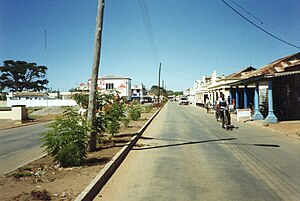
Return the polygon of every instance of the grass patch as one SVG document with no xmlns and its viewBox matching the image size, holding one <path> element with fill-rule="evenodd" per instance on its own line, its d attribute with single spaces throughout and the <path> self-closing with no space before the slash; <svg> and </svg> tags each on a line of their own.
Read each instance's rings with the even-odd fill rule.
<svg viewBox="0 0 300 201">
<path fill-rule="evenodd" d="M 32 168 L 27 166 L 23 166 L 25 167 L 21 167 L 17 170 L 22 171 L 32 171 Z"/>
<path fill-rule="evenodd" d="M 13 177 L 19 179 L 19 178 L 30 177 L 34 175 L 32 172 L 19 172 L 12 174 Z"/>
</svg>

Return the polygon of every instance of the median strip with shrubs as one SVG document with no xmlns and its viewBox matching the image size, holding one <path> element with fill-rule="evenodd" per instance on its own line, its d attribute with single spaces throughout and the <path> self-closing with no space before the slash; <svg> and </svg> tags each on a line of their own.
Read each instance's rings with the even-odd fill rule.
<svg viewBox="0 0 300 201">
<path fill-rule="evenodd" d="M 85 112 L 80 113 L 72 108 L 67 108 L 62 116 L 56 118 L 54 122 L 49 125 L 49 130 L 41 135 L 41 143 L 48 155 L 44 157 L 26 165 L 26 168 L 21 168 L 0 178 L 0 192 L 2 200 L 25 199 L 34 199 L 38 194 L 54 200 L 68 199 L 72 200 L 78 195 L 93 178 L 131 138 L 147 121 L 153 115 L 157 109 L 152 105 L 141 105 L 137 103 L 128 103 L 122 99 L 116 100 L 114 94 L 110 93 L 111 94 L 99 95 L 97 101 L 97 136 L 98 138 L 97 151 L 89 153 L 85 151 L 88 140 L 87 134 L 91 129 L 87 121 Z M 87 107 L 87 94 L 77 94 L 74 98 L 82 108 L 83 112 Z"/>
</svg>

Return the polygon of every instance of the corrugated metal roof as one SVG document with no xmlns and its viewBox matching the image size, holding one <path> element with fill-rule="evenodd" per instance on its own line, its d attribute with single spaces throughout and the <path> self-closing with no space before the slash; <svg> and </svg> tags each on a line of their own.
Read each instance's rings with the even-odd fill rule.
<svg viewBox="0 0 300 201">
<path fill-rule="evenodd" d="M 257 69 L 251 66 L 250 66 L 248 67 L 247 67 L 241 70 L 240 71 L 227 76 L 226 75 L 226 79 L 241 78 L 245 77 L 246 75 L 256 70 Z"/>
<path fill-rule="evenodd" d="M 255 82 L 272 78 L 277 77 L 287 76 L 295 74 L 300 74 L 300 52 L 298 52 L 298 53 L 287 56 L 277 60 L 269 64 L 246 75 L 245 78 L 239 81 L 232 83 L 229 84 L 229 86 L 241 85 L 246 84 L 250 84 Z"/>
<path fill-rule="evenodd" d="M 300 71 L 287 71 L 289 72 L 285 72 L 270 74 L 266 74 L 264 77 L 266 78 L 279 77 L 291 75 L 300 74 Z"/>
<path fill-rule="evenodd" d="M 289 71 L 289 68 L 293 67 L 300 64 L 300 52 L 298 52 L 298 53 L 287 56 L 277 60 L 258 69 L 246 75 L 245 78 L 248 78 L 257 76 L 261 76 L 267 74 L 271 74 Z"/>
</svg>

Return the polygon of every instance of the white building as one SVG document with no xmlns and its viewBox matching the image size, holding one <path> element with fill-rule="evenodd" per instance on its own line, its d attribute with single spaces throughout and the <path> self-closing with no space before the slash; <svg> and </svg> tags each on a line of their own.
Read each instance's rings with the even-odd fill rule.
<svg viewBox="0 0 300 201">
<path fill-rule="evenodd" d="M 98 78 L 97 86 L 98 84 L 98 90 L 104 90 L 106 91 L 113 90 L 117 91 L 120 97 L 127 97 L 127 100 L 131 100 L 131 95 L 132 97 L 131 90 L 131 78 L 114 75 L 111 74 Z M 88 80 L 88 89 L 92 88 L 91 87 L 91 80 Z"/>
<path fill-rule="evenodd" d="M 201 106 L 203 107 L 207 98 L 208 98 L 208 93 L 207 86 L 211 79 L 211 77 L 202 76 L 202 80 L 199 80 L 195 81 L 196 87 L 195 85 L 196 90 L 195 99 L 195 103 L 197 106 Z"/>
<path fill-rule="evenodd" d="M 57 93 L 49 94 L 46 92 L 16 92 L 14 93 L 12 92 L 7 95 L 7 107 L 11 107 L 15 105 L 24 105 L 27 107 L 35 107 L 44 106 L 42 107 L 51 106 L 76 106 L 77 104 L 75 100 L 71 99 L 72 92 L 61 92 Z"/>
</svg>

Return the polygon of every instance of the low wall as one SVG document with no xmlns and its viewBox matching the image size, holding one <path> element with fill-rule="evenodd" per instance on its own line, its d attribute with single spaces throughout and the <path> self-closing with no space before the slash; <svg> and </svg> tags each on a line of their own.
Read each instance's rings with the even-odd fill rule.
<svg viewBox="0 0 300 201">
<path fill-rule="evenodd" d="M 0 101 L 0 107 L 7 107 L 7 101 Z"/>
<path fill-rule="evenodd" d="M 71 99 L 67 100 L 62 100 L 58 99 L 52 100 L 9 100 L 11 99 L 7 100 L 7 107 L 10 107 L 14 105 L 24 105 L 27 107 L 39 107 L 56 106 L 75 106 L 77 105 L 76 101 Z"/>
<path fill-rule="evenodd" d="M 6 111 L 0 111 L 0 119 L 4 119 L 19 120 L 24 120 L 28 119 L 28 113 L 26 107 L 23 105 L 17 105 L 19 106 L 14 106 L 10 109 L 12 110 Z"/>
</svg>

